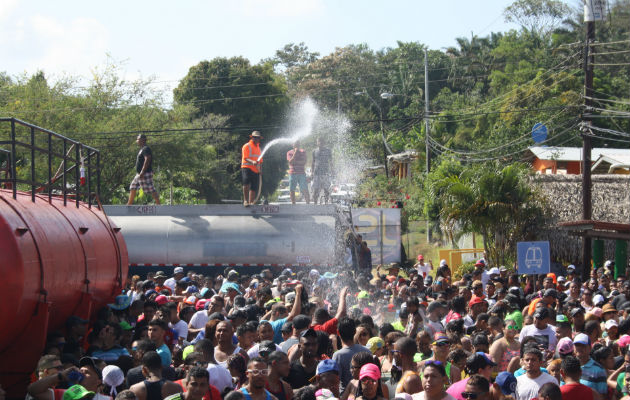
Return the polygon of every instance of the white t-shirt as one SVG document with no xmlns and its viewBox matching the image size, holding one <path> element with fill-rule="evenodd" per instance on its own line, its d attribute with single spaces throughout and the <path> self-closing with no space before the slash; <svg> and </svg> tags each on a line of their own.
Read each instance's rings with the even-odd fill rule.
<svg viewBox="0 0 630 400">
<path fill-rule="evenodd" d="M 183 340 L 187 340 L 188 332 L 188 326 L 185 321 L 181 320 L 180 320 L 174 325 L 171 323 L 169 323 L 169 327 L 177 332 L 178 336 L 178 339 L 183 338 Z"/>
<path fill-rule="evenodd" d="M 557 343 L 555 328 L 551 325 L 547 325 L 546 329 L 539 329 L 533 324 L 524 326 L 520 333 L 519 337 L 519 341 L 522 342 L 524 338 L 528 336 L 532 336 L 536 337 L 539 343 L 545 344 L 550 351 L 554 351 Z"/>
<path fill-rule="evenodd" d="M 418 272 L 418 274 L 424 278 L 430 274 L 431 270 L 431 266 L 430 264 L 425 262 L 422 266 L 420 263 L 418 263 L 416 264 L 416 268 Z"/>
<path fill-rule="evenodd" d="M 423 390 L 422 392 L 416 393 L 412 395 L 412 399 L 415 400 L 425 400 L 426 398 L 425 393 Z M 456 400 L 453 396 L 447 393 L 445 393 L 445 396 L 440 400 Z"/>
<path fill-rule="evenodd" d="M 231 374 L 226 368 L 216 364 L 209 364 L 207 369 L 210 377 L 209 382 L 211 384 L 214 386 L 221 392 L 227 387 L 231 389 L 234 387 Z"/>
<path fill-rule="evenodd" d="M 188 325 L 194 329 L 199 329 L 204 328 L 209 319 L 207 312 L 207 310 L 201 310 L 194 313 Z"/>
<path fill-rule="evenodd" d="M 538 392 L 541 386 L 545 384 L 550 382 L 558 385 L 556 378 L 544 372 L 543 371 L 538 378 L 534 379 L 529 378 L 525 373 L 517 378 L 517 383 L 515 397 L 516 400 L 530 400 L 538 397 Z"/>
</svg>

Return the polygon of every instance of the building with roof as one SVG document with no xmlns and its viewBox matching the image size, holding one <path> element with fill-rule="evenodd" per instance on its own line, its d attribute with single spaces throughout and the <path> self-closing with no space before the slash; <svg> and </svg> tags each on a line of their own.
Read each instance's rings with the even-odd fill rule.
<svg viewBox="0 0 630 400">
<path fill-rule="evenodd" d="M 532 160 L 531 165 L 535 172 L 542 174 L 548 174 L 577 175 L 581 174 L 582 164 L 582 147 L 576 147 L 534 146 L 528 148 Z M 591 172 L 594 174 L 630 174 L 630 149 L 608 148 L 593 148 L 591 152 L 592 165 Z"/>
</svg>

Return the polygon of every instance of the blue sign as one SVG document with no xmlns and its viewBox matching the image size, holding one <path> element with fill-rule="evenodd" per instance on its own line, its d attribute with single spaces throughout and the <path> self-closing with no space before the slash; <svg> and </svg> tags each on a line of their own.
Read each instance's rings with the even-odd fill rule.
<svg viewBox="0 0 630 400">
<path fill-rule="evenodd" d="M 541 123 L 537 123 L 533 126 L 532 131 L 532 137 L 535 143 L 539 143 L 543 142 L 547 139 L 548 131 L 547 127 L 543 124 Z"/>
<path fill-rule="evenodd" d="M 536 242 L 517 242 L 518 274 L 546 274 L 550 272 L 550 260 L 549 241 L 540 241 Z"/>
</svg>

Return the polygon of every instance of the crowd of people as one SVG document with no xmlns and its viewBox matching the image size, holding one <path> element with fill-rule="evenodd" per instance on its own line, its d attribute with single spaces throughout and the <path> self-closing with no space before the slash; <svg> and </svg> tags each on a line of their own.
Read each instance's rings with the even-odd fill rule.
<svg viewBox="0 0 630 400">
<path fill-rule="evenodd" d="M 284 270 L 278 275 L 269 270 L 248 276 L 229 269 L 219 276 L 202 275 L 177 267 L 169 277 L 162 270 L 143 279 L 133 275 L 125 291 L 88 321 L 72 315 L 63 331 L 49 332 L 46 348 L 35 370 L 26 398 L 42 400 L 114 399 L 255 400 L 391 400 L 573 400 L 630 399 L 630 317 L 630 280 L 614 276 L 610 263 L 591 272 L 591 278 L 583 283 L 571 264 L 560 274 L 518 276 L 505 267 L 489 267 L 480 259 L 471 272 L 455 279 L 444 259 L 436 268 L 419 255 L 417 264 L 408 269 L 379 266 L 375 272 Z"/>
</svg>

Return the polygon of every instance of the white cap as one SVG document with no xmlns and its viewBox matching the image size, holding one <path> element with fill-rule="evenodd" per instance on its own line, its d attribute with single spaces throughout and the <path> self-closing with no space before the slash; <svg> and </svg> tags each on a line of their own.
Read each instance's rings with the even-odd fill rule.
<svg viewBox="0 0 630 400">
<path fill-rule="evenodd" d="M 564 276 L 560 276 L 557 278 L 557 282 L 566 282 L 566 278 Z"/>
<path fill-rule="evenodd" d="M 444 259 L 443 258 L 440 262 L 439 266 L 441 267 L 442 266 L 447 265 L 447 261 Z"/>
<path fill-rule="evenodd" d="M 500 273 L 499 268 L 495 267 L 492 267 L 488 272 L 489 275 L 497 274 L 498 275 Z"/>
<path fill-rule="evenodd" d="M 571 264 L 567 266 L 567 269 L 571 269 L 574 270 L 577 268 L 572 264 Z"/>
<path fill-rule="evenodd" d="M 507 268 L 504 266 L 500 266 L 499 271 L 500 269 L 500 273 L 501 272 L 507 271 Z"/>
<path fill-rule="evenodd" d="M 184 271 L 183 267 L 175 267 L 174 272 L 174 274 L 180 273 L 184 273 Z"/>
<path fill-rule="evenodd" d="M 618 324 L 616 320 L 612 319 L 605 321 L 605 329 L 610 329 L 612 327 L 618 327 Z"/>
<path fill-rule="evenodd" d="M 606 260 L 608 261 L 605 261 L 604 266 L 605 267 L 607 268 L 608 267 L 612 265 L 614 263 L 610 260 Z"/>
<path fill-rule="evenodd" d="M 605 301 L 604 297 L 600 294 L 598 294 L 593 297 L 593 302 L 596 306 L 597 305 L 601 303 L 604 303 Z"/>
</svg>

